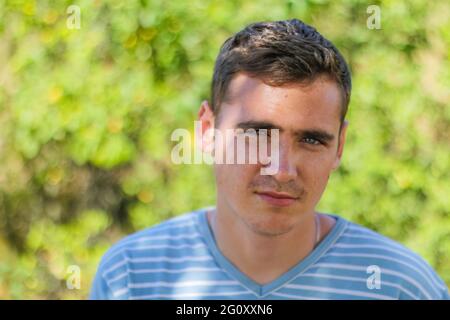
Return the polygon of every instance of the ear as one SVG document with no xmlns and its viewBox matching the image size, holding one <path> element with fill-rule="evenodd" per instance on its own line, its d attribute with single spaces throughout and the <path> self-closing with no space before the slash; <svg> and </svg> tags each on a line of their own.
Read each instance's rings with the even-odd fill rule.
<svg viewBox="0 0 450 320">
<path fill-rule="evenodd" d="M 346 133 L 349 123 L 347 120 L 344 120 L 343 124 L 342 122 L 342 127 L 339 136 L 339 144 L 338 149 L 336 153 L 336 157 L 332 166 L 332 170 L 336 170 L 339 167 L 343 153 L 345 141 L 346 139 Z"/>
<path fill-rule="evenodd" d="M 204 100 L 202 103 L 198 112 L 198 121 L 200 121 L 200 125 L 199 130 L 201 132 L 196 132 L 196 136 L 202 141 L 199 141 L 203 152 L 210 152 L 212 144 L 214 141 L 214 135 L 213 137 L 215 118 L 213 112 L 207 100 Z"/>
</svg>

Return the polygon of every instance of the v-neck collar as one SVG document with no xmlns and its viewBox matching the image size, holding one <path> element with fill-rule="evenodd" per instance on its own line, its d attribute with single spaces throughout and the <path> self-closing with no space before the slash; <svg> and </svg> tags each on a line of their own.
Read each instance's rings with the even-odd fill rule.
<svg viewBox="0 0 450 320">
<path fill-rule="evenodd" d="M 254 281 L 237 268 L 228 258 L 224 256 L 217 245 L 214 235 L 207 218 L 207 211 L 214 207 L 209 207 L 200 210 L 199 218 L 200 220 L 200 227 L 202 234 L 218 265 L 245 287 L 255 294 L 258 298 L 262 298 L 277 289 L 281 287 L 312 265 L 333 245 L 345 229 L 347 221 L 339 216 L 331 214 L 326 214 L 336 220 L 336 223 L 330 231 L 320 243 L 303 259 L 282 275 L 270 282 L 262 285 Z"/>
</svg>

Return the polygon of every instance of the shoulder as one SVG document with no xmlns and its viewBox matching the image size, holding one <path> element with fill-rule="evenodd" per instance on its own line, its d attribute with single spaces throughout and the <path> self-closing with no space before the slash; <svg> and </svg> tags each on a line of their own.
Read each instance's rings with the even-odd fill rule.
<svg viewBox="0 0 450 320">
<path fill-rule="evenodd" d="M 178 239 L 171 236 L 178 236 L 181 238 L 185 237 L 189 238 L 189 232 L 194 232 L 196 229 L 198 221 L 198 216 L 201 211 L 192 211 L 163 221 L 155 225 L 136 232 L 123 238 L 111 247 L 110 251 L 123 246 L 130 247 L 134 247 L 144 242 L 148 239 L 160 240 L 167 239 Z"/>
<path fill-rule="evenodd" d="M 382 282 L 400 289 L 403 294 L 408 298 L 427 299 L 448 299 L 448 290 L 445 284 L 433 269 L 422 257 L 398 242 L 372 230 L 352 222 L 347 221 L 346 226 L 341 235 L 333 246 L 329 255 L 341 262 L 350 265 L 364 267 L 368 273 L 374 270 L 379 270 L 381 276 Z"/>
<path fill-rule="evenodd" d="M 199 231 L 199 220 L 200 210 L 197 211 L 189 212 L 173 218 L 164 221 L 158 224 L 127 236 L 115 243 L 103 256 L 98 267 L 96 277 L 93 283 L 99 282 L 97 286 L 101 286 L 112 292 L 112 297 L 127 298 L 121 296 L 122 290 L 118 287 L 123 287 L 130 269 L 137 265 L 146 265 L 164 257 L 174 259 L 177 252 L 181 250 L 172 250 L 186 246 L 194 247 L 201 244 L 201 235 Z M 123 290 L 124 294 L 128 290 Z"/>
<path fill-rule="evenodd" d="M 184 242 L 192 242 L 200 237 L 198 230 L 198 221 L 199 211 L 192 211 L 164 221 L 156 225 L 139 231 L 125 237 L 113 245 L 104 255 L 102 259 L 103 267 L 105 267 L 115 263 L 114 261 L 119 260 L 122 255 L 128 251 L 133 250 L 145 249 L 150 245 L 161 245 L 180 244 Z"/>
</svg>

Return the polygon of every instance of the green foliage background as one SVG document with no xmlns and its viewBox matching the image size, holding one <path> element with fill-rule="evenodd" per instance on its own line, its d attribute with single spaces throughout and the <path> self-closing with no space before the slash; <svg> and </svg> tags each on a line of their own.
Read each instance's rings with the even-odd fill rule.
<svg viewBox="0 0 450 320">
<path fill-rule="evenodd" d="M 214 182 L 210 166 L 176 166 L 170 162 L 171 132 L 180 126 L 193 131 L 193 121 L 202 99 L 208 98 L 214 60 L 224 40 L 250 22 L 297 17 L 313 25 L 338 46 L 351 65 L 354 87 L 348 118 L 350 125 L 342 167 L 332 177 L 318 209 L 339 214 L 393 238 L 421 254 L 450 285 L 450 154 L 449 150 L 450 98 L 450 3 L 446 1 L 339 1 L 311 0 L 207 1 L 203 0 L 175 1 L 150 0 L 132 1 L 42 1 L 0 0 L 0 298 L 44 298 L 61 299 L 86 298 L 100 257 L 111 244 L 127 234 L 178 214 L 215 203 Z M 67 269 L 71 264 L 81 267 L 81 290 L 70 290 L 66 288 Z M 381 30 L 368 30 L 366 8 L 377 3 L 381 9 Z M 67 29 L 67 7 L 74 4 L 81 8 L 81 29 Z"/>
</svg>

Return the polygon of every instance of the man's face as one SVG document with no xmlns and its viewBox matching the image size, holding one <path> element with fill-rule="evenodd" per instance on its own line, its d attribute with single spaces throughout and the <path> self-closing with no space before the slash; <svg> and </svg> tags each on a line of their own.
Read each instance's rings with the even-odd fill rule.
<svg viewBox="0 0 450 320">
<path fill-rule="evenodd" d="M 225 130 L 242 128 L 267 129 L 274 128 L 279 130 L 279 157 L 278 172 L 273 175 L 261 175 L 262 164 L 214 164 L 217 187 L 217 203 L 258 234 L 275 236 L 289 232 L 307 213 L 312 213 L 323 193 L 331 171 L 338 167 L 345 140 L 346 122 L 339 133 L 341 105 L 341 94 L 336 83 L 324 77 L 319 78 L 309 85 L 291 84 L 280 87 L 272 87 L 255 78 L 251 78 L 241 73 L 232 80 L 228 89 L 228 100 L 221 105 L 220 120 L 215 127 L 225 135 Z M 200 119 L 207 120 L 209 112 L 201 112 Z M 209 124 L 214 125 L 214 118 Z"/>
</svg>

